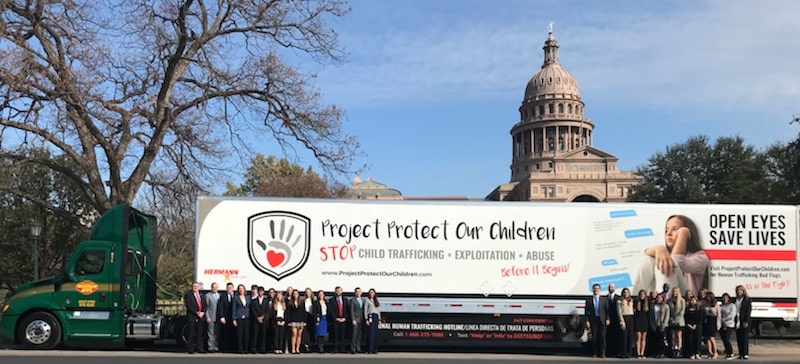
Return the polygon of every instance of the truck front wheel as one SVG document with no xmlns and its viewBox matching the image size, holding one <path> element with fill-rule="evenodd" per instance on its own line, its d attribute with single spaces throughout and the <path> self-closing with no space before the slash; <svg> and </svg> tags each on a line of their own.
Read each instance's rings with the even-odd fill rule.
<svg viewBox="0 0 800 364">
<path fill-rule="evenodd" d="M 61 330 L 59 322 L 53 315 L 43 312 L 35 312 L 25 317 L 19 326 L 17 336 L 21 344 L 27 348 L 34 349 L 41 349 L 45 350 L 54 348 L 61 342 Z"/>
</svg>

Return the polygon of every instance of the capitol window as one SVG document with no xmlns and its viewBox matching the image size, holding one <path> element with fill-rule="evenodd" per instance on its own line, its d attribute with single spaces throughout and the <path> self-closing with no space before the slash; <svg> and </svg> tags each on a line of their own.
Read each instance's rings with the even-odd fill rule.
<svg viewBox="0 0 800 364">
<path fill-rule="evenodd" d="M 554 113 L 554 104 L 549 104 L 549 113 L 552 114 Z"/>
<path fill-rule="evenodd" d="M 564 113 L 564 105 L 560 103 L 558 105 L 558 112 L 560 113 Z"/>
</svg>

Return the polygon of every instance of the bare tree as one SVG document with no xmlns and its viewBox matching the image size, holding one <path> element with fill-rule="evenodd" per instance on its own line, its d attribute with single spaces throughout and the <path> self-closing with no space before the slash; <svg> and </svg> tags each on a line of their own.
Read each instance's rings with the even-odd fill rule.
<svg viewBox="0 0 800 364">
<path fill-rule="evenodd" d="M 322 64 L 335 64 L 343 58 L 336 33 L 327 25 L 331 19 L 345 15 L 351 9 L 343 0 L 130 0 L 108 1 L 53 0 L 8 0 L 0 2 L 0 157 L 37 163 L 57 172 L 81 186 L 90 202 L 101 212 L 120 202 L 131 202 L 144 184 L 169 189 L 177 180 L 204 189 L 208 180 L 225 172 L 230 156 L 249 157 L 251 143 L 275 143 L 288 152 L 298 146 L 311 152 L 326 172 L 347 173 L 359 149 L 356 139 L 342 131 L 342 111 L 335 106 L 322 104 L 311 73 L 303 72 L 285 60 L 304 56 Z M 53 158 L 35 158 L 17 151 L 29 138 L 70 161 L 71 167 Z M 45 205 L 47 209 L 58 210 L 59 206 Z M 24 197 L 26 191 L 14 191 Z"/>
<path fill-rule="evenodd" d="M 190 184 L 179 177 L 169 189 L 159 186 L 150 186 L 144 189 L 141 194 L 145 211 L 155 211 L 159 220 L 156 247 L 157 279 L 161 287 L 171 294 L 182 292 L 184 288 L 192 282 L 194 254 L 195 218 L 194 214 L 196 199 L 203 193 Z M 161 295 L 165 293 L 162 288 Z"/>
</svg>

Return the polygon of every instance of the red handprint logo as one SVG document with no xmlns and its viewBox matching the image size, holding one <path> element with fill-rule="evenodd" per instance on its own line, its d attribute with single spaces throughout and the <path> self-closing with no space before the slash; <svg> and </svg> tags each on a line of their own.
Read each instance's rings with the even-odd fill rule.
<svg viewBox="0 0 800 364">
<path fill-rule="evenodd" d="M 304 265 L 308 257 L 310 224 L 307 217 L 287 212 L 274 211 L 255 215 L 250 218 L 250 251 L 251 259 L 256 267 L 263 272 L 278 279 L 291 274 Z"/>
</svg>

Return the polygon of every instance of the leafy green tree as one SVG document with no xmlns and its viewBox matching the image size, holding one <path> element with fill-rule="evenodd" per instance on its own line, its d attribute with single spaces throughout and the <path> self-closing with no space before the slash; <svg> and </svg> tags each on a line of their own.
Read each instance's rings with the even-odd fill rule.
<svg viewBox="0 0 800 364">
<path fill-rule="evenodd" d="M 706 136 L 690 137 L 686 142 L 667 147 L 666 151 L 657 153 L 649 159 L 647 165 L 639 168 L 637 172 L 643 179 L 641 184 L 631 196 L 629 200 L 647 202 L 727 203 L 757 203 L 770 201 L 770 190 L 766 170 L 767 157 L 751 146 L 745 144 L 741 137 L 719 137 L 712 146 Z"/>
<path fill-rule="evenodd" d="M 665 202 L 702 202 L 707 188 L 707 170 L 701 161 L 708 161 L 711 152 L 706 136 L 695 136 L 681 144 L 667 147 L 665 152 L 660 152 L 650 158 L 648 165 L 638 168 L 637 173 L 642 176 L 642 182 L 630 197 L 630 201 Z"/>
<path fill-rule="evenodd" d="M 787 158 L 789 158 L 788 166 L 788 171 L 785 178 L 789 182 L 789 191 L 787 194 L 787 200 L 793 203 L 800 203 L 800 133 L 799 131 L 797 137 L 787 145 Z M 800 117 L 795 117 L 793 123 L 800 125 Z"/>
<path fill-rule="evenodd" d="M 64 257 L 82 240 L 88 236 L 88 227 L 98 215 L 93 207 L 87 200 L 82 189 L 70 180 L 38 164 L 25 161 L 16 161 L 12 159 L 0 159 L 0 191 L 25 191 L 27 198 L 11 192 L 0 192 L 0 252 L 0 286 L 8 288 L 30 280 L 33 276 L 33 248 L 37 247 L 39 277 L 53 276 L 59 269 Z M 69 166 L 69 161 L 60 156 L 50 156 L 48 151 L 41 148 L 35 148 L 18 151 L 29 155 L 31 159 L 52 159 Z M 33 221 L 43 224 L 41 234 L 36 244 L 30 233 L 30 226 Z M 76 211 L 76 214 L 51 214 L 49 209 L 42 206 L 55 206 L 60 211 Z M 31 203 L 30 199 L 36 199 L 38 204 Z"/>
<path fill-rule="evenodd" d="M 724 137 L 718 138 L 713 146 L 708 164 L 708 181 L 707 202 L 730 203 L 759 203 L 770 202 L 769 185 L 766 173 L 766 157 L 751 145 L 745 145 L 743 137 L 736 137 Z"/>
<path fill-rule="evenodd" d="M 776 143 L 769 147 L 765 153 L 767 162 L 767 172 L 770 183 L 770 194 L 772 198 L 772 202 L 781 203 L 789 203 L 796 204 L 800 203 L 800 131 L 796 138 L 785 145 L 781 143 Z M 800 125 L 800 117 L 795 117 L 791 123 L 796 123 Z"/>
<path fill-rule="evenodd" d="M 306 197 L 329 198 L 341 196 L 344 192 L 344 188 L 336 183 L 329 183 L 309 167 L 305 169 L 298 165 L 290 162 L 284 158 L 279 159 L 272 155 L 268 157 L 259 154 L 251 159 L 251 164 L 244 175 L 244 181 L 240 187 L 228 182 L 226 195 L 233 196 L 262 196 L 285 197 Z"/>
<path fill-rule="evenodd" d="M 351 10 L 344 0 L 247 1 L 235 0 L 130 0 L 113 2 L 80 0 L 9 0 L 0 2 L 0 133 L 6 132 L 0 144 L 0 157 L 15 161 L 28 161 L 56 173 L 80 188 L 93 207 L 101 213 L 119 203 L 134 201 L 143 185 L 172 187 L 177 177 L 200 188 L 208 188 L 216 180 L 228 178 L 230 156 L 250 155 L 250 137 L 288 149 L 298 146 L 312 153 L 324 170 L 333 174 L 348 172 L 359 145 L 342 127 L 343 110 L 322 102 L 314 83 L 315 75 L 297 66 L 313 62 L 335 65 L 345 57 L 330 23 Z M 58 157 L 33 158 L 21 151 L 21 146 L 28 141 L 42 143 Z M 63 208 L 37 198 L 27 190 L 5 190 L 52 210 Z M 75 209 L 56 211 L 61 214 L 80 214 Z"/>
</svg>

